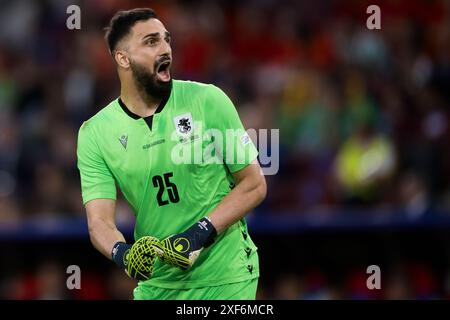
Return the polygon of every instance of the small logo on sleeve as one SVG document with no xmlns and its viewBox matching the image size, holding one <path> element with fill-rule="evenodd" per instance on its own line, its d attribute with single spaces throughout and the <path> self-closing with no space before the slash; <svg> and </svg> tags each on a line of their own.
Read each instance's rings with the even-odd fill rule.
<svg viewBox="0 0 450 320">
<path fill-rule="evenodd" d="M 249 144 L 251 140 L 248 134 L 245 132 L 240 138 L 242 145 L 244 145 L 244 146 L 248 144 L 248 142 Z"/>
</svg>

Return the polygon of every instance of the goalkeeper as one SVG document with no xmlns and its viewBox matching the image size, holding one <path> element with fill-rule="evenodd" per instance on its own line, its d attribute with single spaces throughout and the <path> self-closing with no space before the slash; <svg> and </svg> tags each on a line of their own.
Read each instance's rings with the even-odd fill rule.
<svg viewBox="0 0 450 320">
<path fill-rule="evenodd" d="M 248 233 L 245 216 L 265 198 L 266 184 L 257 160 L 257 150 L 244 129 L 233 104 L 224 92 L 216 86 L 196 82 L 173 80 L 170 73 L 172 61 L 171 36 L 152 9 L 135 9 L 119 12 L 111 19 L 105 38 L 116 66 L 121 86 L 120 95 L 81 126 L 78 136 L 77 156 L 81 180 L 83 202 L 86 208 L 91 242 L 102 254 L 111 259 L 130 276 L 140 281 L 134 291 L 134 299 L 255 299 L 259 272 L 257 248 Z M 135 214 L 134 243 L 127 243 L 115 224 L 116 189 L 119 188 Z M 200 150 L 202 159 L 185 157 Z"/>
</svg>

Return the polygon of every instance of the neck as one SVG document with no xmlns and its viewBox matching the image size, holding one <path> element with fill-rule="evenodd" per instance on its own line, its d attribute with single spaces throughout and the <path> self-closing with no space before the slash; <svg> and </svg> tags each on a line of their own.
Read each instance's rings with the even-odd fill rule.
<svg viewBox="0 0 450 320">
<path fill-rule="evenodd" d="M 123 102 L 127 107 L 130 111 L 139 116 L 144 118 L 150 116 L 154 114 L 162 99 L 158 99 L 148 95 L 145 91 L 136 87 L 134 81 L 129 81 L 121 84 L 121 98 Z"/>
</svg>

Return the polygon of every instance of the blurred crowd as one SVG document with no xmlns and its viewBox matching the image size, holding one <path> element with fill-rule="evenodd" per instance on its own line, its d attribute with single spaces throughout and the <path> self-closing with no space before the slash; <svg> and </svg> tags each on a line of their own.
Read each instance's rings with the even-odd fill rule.
<svg viewBox="0 0 450 320">
<path fill-rule="evenodd" d="M 0 3 L 0 225 L 15 224 L 27 218 L 84 216 L 76 161 L 76 141 L 79 125 L 119 95 L 119 85 L 114 65 L 106 48 L 103 29 L 117 9 L 152 6 L 173 36 L 173 78 L 213 83 L 223 89 L 233 100 L 247 128 L 262 129 L 278 128 L 280 132 L 280 169 L 277 175 L 268 176 L 268 197 L 259 210 L 271 214 L 287 213 L 294 215 L 322 208 L 350 207 L 402 209 L 414 216 L 420 216 L 432 207 L 450 209 L 450 138 L 448 105 L 450 100 L 450 2 L 445 0 L 421 1 L 395 0 L 377 2 L 381 9 L 381 30 L 367 30 L 366 25 L 368 1 L 274 1 L 125 1 L 17 0 Z M 77 3 L 81 9 L 81 30 L 68 30 L 66 7 Z M 303 286 L 300 281 L 291 281 L 288 276 L 282 295 L 300 296 Z M 120 218 L 131 219 L 132 213 L 121 199 L 118 206 Z"/>
<path fill-rule="evenodd" d="M 450 238 L 431 231 L 425 234 L 403 233 L 397 238 L 387 235 L 380 236 L 375 234 L 325 235 L 299 235 L 287 237 L 281 235 L 268 238 L 256 237 L 260 252 L 261 275 L 258 286 L 257 299 L 305 300 L 381 299 L 431 300 L 440 299 L 450 299 L 450 269 L 445 261 L 450 257 L 443 253 L 442 247 L 448 247 Z M 130 299 L 137 282 L 127 276 L 112 263 L 91 248 L 87 241 L 83 243 L 75 241 L 42 245 L 42 243 L 25 242 L 8 248 L 0 246 L 1 251 L 8 254 L 8 271 L 1 267 L 2 279 L 0 283 L 0 299 L 68 299 L 89 300 L 112 299 Z M 68 289 L 68 284 L 74 284 L 72 276 L 74 272 L 68 272 L 67 267 L 74 264 L 80 268 L 80 280 L 78 288 L 72 290 Z M 368 269 L 374 263 L 380 273 L 377 281 L 370 277 L 374 274 L 373 269 Z M 291 241 L 296 242 L 297 250 L 288 249 L 287 243 Z M 370 290 L 367 285 L 368 282 L 376 287 Z M 46 247 L 47 251 L 43 255 L 41 247 Z"/>
<path fill-rule="evenodd" d="M 450 160 L 447 146 L 450 69 L 450 22 L 448 1 L 398 1 L 381 2 L 382 30 L 366 29 L 366 3 L 362 1 L 321 1 L 313 4 L 300 1 L 260 1 L 240 3 L 202 1 L 151 3 L 173 35 L 174 76 L 179 79 L 189 79 L 215 84 L 223 88 L 235 103 L 246 127 L 255 129 L 280 128 L 280 169 L 277 175 L 268 177 L 270 193 L 264 208 L 277 212 L 282 210 L 297 213 L 317 207 L 342 205 L 401 206 L 418 213 L 432 204 L 449 206 Z M 0 202 L 1 221 L 32 215 L 83 215 L 75 153 L 77 131 L 81 123 L 118 95 L 118 83 L 115 68 L 103 40 L 103 28 L 117 9 L 148 5 L 145 1 L 130 1 L 125 7 L 118 1 L 81 2 L 81 30 L 68 30 L 65 25 L 67 1 L 20 1 L 2 3 L 0 15 Z"/>
<path fill-rule="evenodd" d="M 396 270 L 389 270 L 387 277 L 381 280 L 379 290 L 373 289 L 367 289 L 366 282 L 369 275 L 362 269 L 351 269 L 343 275 L 343 280 L 339 283 L 333 283 L 326 274 L 319 269 L 313 269 L 301 274 L 297 272 L 293 273 L 281 274 L 272 287 L 265 288 L 260 286 L 258 293 L 258 299 L 303 300 L 372 300 L 376 299 L 391 300 L 425 300 L 450 299 L 450 293 L 449 278 L 447 275 L 446 284 L 442 285 L 440 279 L 436 276 L 431 268 L 425 264 L 412 264 L 401 266 L 395 266 Z"/>
<path fill-rule="evenodd" d="M 353 299 L 366 300 L 370 299 L 401 300 L 421 299 L 419 300 L 450 299 L 450 276 L 445 279 L 446 283 L 442 285 L 439 278 L 435 276 L 432 269 L 423 264 L 412 264 L 408 266 L 401 266 L 391 271 L 380 283 L 380 290 L 371 290 L 367 288 L 366 283 L 368 275 L 361 269 L 347 271 L 340 283 L 332 282 L 326 274 L 319 269 L 312 269 L 300 274 L 296 272 L 279 274 L 273 284 L 266 286 L 264 282 L 259 283 L 256 299 L 295 300 L 332 300 Z M 3 287 L 1 299 L 54 300 L 72 299 L 81 300 L 128 300 L 133 298 L 132 292 L 136 285 L 136 281 L 125 276 L 123 272 L 115 268 L 110 268 L 107 273 L 91 272 L 82 273 L 81 281 L 79 290 L 68 290 L 66 284 L 67 279 L 64 267 L 54 261 L 43 261 L 33 273 L 24 273 L 20 277 L 10 278 Z"/>
</svg>

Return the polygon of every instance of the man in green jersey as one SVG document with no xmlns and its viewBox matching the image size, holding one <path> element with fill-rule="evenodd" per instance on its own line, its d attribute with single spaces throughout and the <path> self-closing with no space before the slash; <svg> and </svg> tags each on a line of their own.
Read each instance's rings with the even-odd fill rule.
<svg viewBox="0 0 450 320">
<path fill-rule="evenodd" d="M 170 73 L 172 58 L 169 33 L 151 8 L 116 12 L 107 29 L 106 38 L 112 56 L 116 64 L 121 86 L 120 96 L 83 124 L 79 130 L 77 154 L 81 180 L 83 201 L 87 212 L 90 237 L 95 248 L 126 270 L 129 275 L 140 280 L 134 292 L 135 299 L 255 299 L 259 273 L 257 248 L 248 234 L 245 215 L 260 203 L 266 195 L 265 180 L 257 160 L 257 151 L 244 129 L 234 106 L 225 93 L 215 86 L 196 82 L 172 80 Z M 149 236 L 163 240 L 157 244 L 159 259 L 155 258 L 151 276 L 138 277 L 127 268 L 131 252 L 136 255 L 140 250 L 130 250 L 133 246 L 127 243 L 115 224 L 116 186 L 120 189 L 136 216 L 134 235 L 136 243 Z"/>
</svg>

